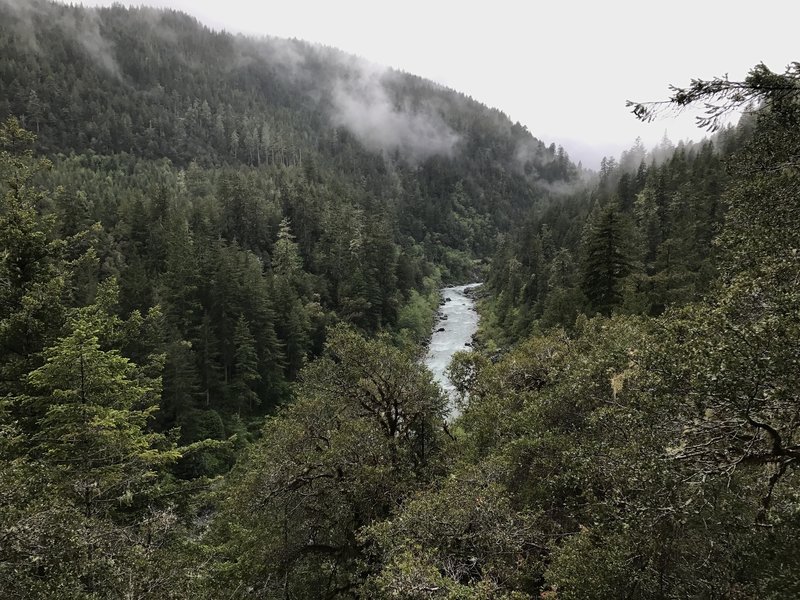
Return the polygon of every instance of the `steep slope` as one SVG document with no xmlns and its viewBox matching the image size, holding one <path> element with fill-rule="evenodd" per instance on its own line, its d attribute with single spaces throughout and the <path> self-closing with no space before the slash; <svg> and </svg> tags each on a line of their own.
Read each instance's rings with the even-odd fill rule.
<svg viewBox="0 0 800 600">
<path fill-rule="evenodd" d="M 713 241 L 724 220 L 725 206 L 723 195 L 732 174 L 726 164 L 751 134 L 752 124 L 746 118 L 736 127 L 730 127 L 699 143 L 681 143 L 676 147 L 667 140 L 648 153 L 639 142 L 617 159 L 604 159 L 596 182 L 551 203 L 538 203 L 497 249 L 486 279 L 496 300 L 492 306 L 492 333 L 504 346 L 531 334 L 555 326 L 572 329 L 579 314 L 593 315 L 617 312 L 655 316 L 669 308 L 698 300 L 712 287 L 718 253 Z"/>
<path fill-rule="evenodd" d="M 144 159 L 168 158 L 175 165 L 302 166 L 310 176 L 314 169 L 331 170 L 362 182 L 368 192 L 378 198 L 392 196 L 404 231 L 421 241 L 427 233 L 443 235 L 448 246 L 486 252 L 495 227 L 503 229 L 543 193 L 537 182 L 572 178 L 576 171 L 563 153 L 557 154 L 499 112 L 455 92 L 416 77 L 381 67 L 341 52 L 295 40 L 255 39 L 212 31 L 185 14 L 167 10 L 113 8 L 90 10 L 36 1 L 21 4 L 4 0 L 0 5 L 3 26 L 0 31 L 1 72 L 0 116 L 17 115 L 38 134 L 40 148 L 47 153 L 94 151 L 99 154 L 128 153 Z M 458 222 L 486 218 L 491 226 L 476 239 L 464 239 Z"/>
<path fill-rule="evenodd" d="M 183 442 L 225 438 L 237 432 L 248 438 L 248 425 L 289 398 L 288 386 L 306 362 L 322 351 L 329 326 L 343 321 L 368 334 L 389 330 L 398 343 L 418 344 L 429 332 L 438 283 L 472 277 L 481 260 L 491 254 L 497 236 L 559 184 L 578 177 L 564 150 L 546 146 L 498 111 L 423 79 L 374 65 L 339 51 L 295 40 L 255 39 L 213 31 L 181 12 L 116 6 L 96 10 L 41 1 L 0 0 L 0 119 L 14 117 L 36 136 L 35 151 L 53 160 L 52 169 L 36 168 L 35 183 L 48 191 L 34 204 L 41 217 L 54 217 L 46 232 L 51 241 L 70 245 L 62 265 L 70 292 L 61 300 L 69 310 L 93 303 L 100 282 L 116 279 L 121 293 L 113 311 L 122 318 L 152 312 L 154 336 L 128 352 L 137 361 L 152 352 L 166 356 L 158 424 L 163 430 L 179 426 Z M 232 453 L 211 459 L 207 454 L 182 466 L 184 474 L 217 473 L 231 465 Z M 28 352 L 33 356 L 56 339 L 67 322 L 57 320 Z M 12 156 L 26 147 L 13 123 L 5 129 Z M 19 331 L 11 346 L 28 338 Z"/>
</svg>

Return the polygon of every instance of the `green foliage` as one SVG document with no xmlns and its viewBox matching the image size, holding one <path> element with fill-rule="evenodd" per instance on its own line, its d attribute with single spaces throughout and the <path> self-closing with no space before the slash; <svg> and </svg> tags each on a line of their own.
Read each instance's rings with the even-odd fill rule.
<svg viewBox="0 0 800 600">
<path fill-rule="evenodd" d="M 446 402 L 422 366 L 411 356 L 391 346 L 386 339 L 366 340 L 347 327 L 338 326 L 330 332 L 324 355 L 303 369 L 294 402 L 266 423 L 262 436 L 226 490 L 218 532 L 222 561 L 212 585 L 226 585 L 226 576 L 242 582 L 263 597 L 282 597 L 286 593 L 305 598 L 342 594 L 357 587 L 365 559 L 363 543 L 355 536 L 359 529 L 391 515 L 401 501 L 440 471 L 442 459 L 441 422 Z"/>
<path fill-rule="evenodd" d="M 585 257 L 584 261 L 583 288 L 592 310 L 608 315 L 612 308 L 622 302 L 621 281 L 631 272 L 630 250 L 626 247 L 630 236 L 630 227 L 613 204 L 602 209 L 588 230 L 584 248 Z"/>
<path fill-rule="evenodd" d="M 254 389 L 255 385 L 262 379 L 258 369 L 258 357 L 256 349 L 256 341 L 244 317 L 240 317 L 237 322 L 233 340 L 235 349 L 233 390 L 237 397 L 234 402 L 239 406 L 246 405 L 252 411 L 254 405 L 260 401 Z"/>
<path fill-rule="evenodd" d="M 621 313 L 659 315 L 669 306 L 676 306 L 697 300 L 710 290 L 717 269 L 718 247 L 712 242 L 721 225 L 726 205 L 722 195 L 730 178 L 726 164 L 734 150 L 751 135 L 750 126 L 745 122 L 737 128 L 722 130 L 710 140 L 675 147 L 667 140 L 648 154 L 638 141 L 620 160 L 604 159 L 598 179 L 588 179 L 568 193 L 532 208 L 527 219 L 498 247 L 489 272 L 488 288 L 495 291 L 487 323 L 493 323 L 492 335 L 503 345 L 517 341 L 534 332 L 556 326 L 571 330 L 578 315 Z"/>
<path fill-rule="evenodd" d="M 434 282 L 430 281 L 427 287 L 427 294 L 423 295 L 415 290 L 412 290 L 406 303 L 401 306 L 398 312 L 397 327 L 400 336 L 414 347 L 420 348 L 429 338 L 434 325 L 439 303 L 440 294 L 436 288 Z"/>
<path fill-rule="evenodd" d="M 3 360 L 0 369 L 0 394 L 18 392 L 21 380 L 36 363 L 34 356 L 59 327 L 63 318 L 62 297 L 65 293 L 68 275 L 63 254 L 63 244 L 56 239 L 52 218 L 44 219 L 39 217 L 39 209 L 46 199 L 45 194 L 33 183 L 37 173 L 50 167 L 49 161 L 35 159 L 32 152 L 33 136 L 21 128 L 15 119 L 9 119 L 0 126 L 0 228 L 0 329 L 0 343 L 3 349 Z"/>
<path fill-rule="evenodd" d="M 514 510 L 503 482 L 506 476 L 504 465 L 487 462 L 476 468 L 456 473 L 407 503 L 397 518 L 374 525 L 366 531 L 366 538 L 383 565 L 382 571 L 366 584 L 375 588 L 380 596 L 407 598 L 466 598 L 515 597 L 503 591 L 520 587 L 526 582 L 540 577 L 540 536 L 535 516 L 525 511 Z"/>
<path fill-rule="evenodd" d="M 153 473 L 152 469 L 161 470 L 165 460 L 174 460 L 178 454 L 153 452 L 152 446 L 160 439 L 141 434 L 157 406 L 160 382 L 149 378 L 116 350 L 102 350 L 99 337 L 113 326 L 102 305 L 117 293 L 112 285 L 107 285 L 101 292 L 95 305 L 80 310 L 67 324 L 68 334 L 43 352 L 44 364 L 28 375 L 28 383 L 33 395 L 20 398 L 27 417 L 35 419 L 32 454 L 60 465 L 70 482 L 83 479 L 86 489 L 79 493 L 84 499 L 88 512 L 92 510 L 89 505 L 113 498 L 118 499 L 141 488 Z M 71 472 L 76 467 L 82 475 Z"/>
<path fill-rule="evenodd" d="M 405 147 L 377 152 L 329 116 L 324 101 L 339 82 L 359 79 L 359 61 L 299 42 L 245 39 L 210 31 L 179 12 L 115 7 L 94 10 L 36 1 L 25 7 L 0 2 L 0 116 L 18 114 L 37 139 L 10 118 L 0 128 L 0 588 L 9 598 L 504 598 L 795 598 L 800 592 L 798 445 L 800 198 L 797 64 L 781 76 L 757 66 L 744 82 L 698 81 L 676 92 L 673 105 L 712 99 L 707 125 L 743 100 L 761 103 L 754 116 L 700 144 L 662 145 L 649 154 L 639 143 L 583 182 L 563 149 L 546 146 L 501 114 L 414 77 L 388 71 L 380 82 L 395 106 L 434 111 L 459 140 L 449 155 L 409 156 Z M 447 401 L 418 361 L 418 345 L 430 331 L 439 282 L 474 277 L 492 252 L 484 319 L 487 351 L 458 354 L 448 370 L 460 397 L 457 422 L 446 422 Z M 286 77 L 276 56 L 292 55 L 307 77 Z M 110 49 L 100 58 L 74 33 L 98 35 Z"/>
<path fill-rule="evenodd" d="M 37 134 L 35 139 L 12 120 L 3 130 L 3 244 L 0 331 L 4 347 L 0 387 L 18 394 L 21 383 L 39 364 L 39 352 L 66 333 L 67 310 L 93 304 L 100 280 L 117 279 L 121 292 L 117 315 L 146 314 L 157 304 L 161 315 L 156 334 L 136 348 L 117 348 L 121 356 L 140 363 L 151 352 L 165 355 L 160 408 L 147 425 L 160 433 L 174 432 L 183 444 L 257 437 L 258 425 L 291 397 L 289 383 L 323 350 L 328 326 L 343 321 L 368 334 L 389 331 L 400 344 L 421 343 L 429 329 L 433 288 L 441 280 L 474 278 L 478 260 L 491 250 L 497 233 L 545 194 L 541 181 L 553 183 L 578 175 L 565 152 L 545 146 L 501 114 L 463 96 L 408 75 L 388 70 L 380 83 L 393 101 L 434 117 L 459 140 L 457 149 L 441 155 L 372 148 L 335 118 L 326 100 L 341 83 L 362 78 L 365 64 L 335 51 L 295 41 L 243 38 L 209 30 L 188 16 L 170 10 L 72 7 L 38 0 L 22 6 L 0 3 L 0 79 L 10 83 L 0 91 L 0 117 L 15 115 Z M 212 447 L 194 452 L 171 469 L 184 477 L 218 475 L 235 461 L 230 451 Z M 295 56 L 303 77 L 288 77 L 281 57 Z M 84 40 L 96 38 L 106 51 L 100 57 Z M 197 77 L 186 77 L 186 65 L 203 65 Z M 51 161 L 34 159 L 33 146 Z"/>
<path fill-rule="evenodd" d="M 149 374 L 160 369 L 160 357 L 153 356 L 150 363 L 140 366 L 104 344 L 122 342 L 125 335 L 140 335 L 141 320 L 125 323 L 109 312 L 116 302 L 116 288 L 112 280 L 100 286 L 95 304 L 69 312 L 64 334 L 42 352 L 42 364 L 26 376 L 26 394 L 11 396 L 3 407 L 4 421 L 14 414 L 20 416 L 4 429 L 3 470 L 0 491 L 9 501 L 2 512 L 0 536 L 5 539 L 0 580 L 10 597 L 116 597 L 130 593 L 154 598 L 170 594 L 170 582 L 181 573 L 177 569 L 164 578 L 159 573 L 166 548 L 172 545 L 180 528 L 176 508 L 170 497 L 181 492 L 168 475 L 168 468 L 181 454 L 172 440 L 147 428 L 158 403 L 160 379 Z"/>
<path fill-rule="evenodd" d="M 578 318 L 569 334 L 554 332 L 529 338 L 498 359 L 462 359 L 452 368 L 466 401 L 461 424 L 471 466 L 507 465 L 508 473 L 500 477 L 509 504 L 520 516 L 534 510 L 544 566 L 540 580 L 506 582 L 497 593 L 522 592 L 538 597 L 581 598 L 792 597 L 797 594 L 797 551 L 791 541 L 797 530 L 797 293 L 797 171 L 796 96 L 760 113 L 754 130 L 730 160 L 736 172 L 722 191 L 710 152 L 704 147 L 691 168 L 707 165 L 665 203 L 666 173 L 687 168 L 686 156 L 679 151 L 632 202 L 637 233 L 627 241 L 643 243 L 630 265 L 645 270 L 618 281 L 617 312 L 661 313 L 665 305 L 673 306 L 657 318 Z M 517 318 L 523 312 L 510 298 L 525 302 L 521 259 L 515 264 L 496 264 L 494 284 L 508 295 L 496 300 L 495 309 Z M 713 222 L 722 203 L 728 204 L 725 227 L 713 249 L 720 268 L 714 286 L 702 253 L 712 239 Z M 418 546 L 415 556 L 423 558 L 448 543 L 449 531 Z M 702 301 L 686 302 L 704 287 L 709 295 Z M 434 523 L 458 518 L 454 507 Z M 626 185 L 621 178 L 617 190 L 622 207 Z M 602 237 L 596 225 L 587 241 Z M 403 529 L 396 519 L 386 530 Z M 532 247 L 541 253 L 541 234 Z M 495 531 L 502 531 L 504 519 L 497 519 Z M 608 178 L 617 167 L 605 167 Z"/>
</svg>

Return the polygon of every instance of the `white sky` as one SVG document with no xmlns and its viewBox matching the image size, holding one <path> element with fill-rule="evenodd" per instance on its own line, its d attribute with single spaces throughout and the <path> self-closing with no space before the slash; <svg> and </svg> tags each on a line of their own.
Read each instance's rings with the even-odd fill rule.
<svg viewBox="0 0 800 600">
<path fill-rule="evenodd" d="M 692 77 L 707 78 L 728 73 L 733 80 L 743 77 L 749 68 L 762 61 L 773 70 L 782 71 L 792 60 L 800 60 L 800 2 L 793 0 L 767 0 L 745 3 L 735 0 L 670 0 L 660 3 L 625 0 L 586 1 L 550 0 L 546 2 L 501 0 L 482 2 L 446 0 L 281 0 L 143 0 L 147 4 L 172 7 L 187 12 L 211 27 L 237 32 L 299 38 L 332 46 L 377 62 L 437 81 L 505 112 L 512 120 L 522 122 L 539 140 L 563 144 L 573 159 L 595 169 L 602 154 L 617 155 L 640 136 L 648 147 L 657 143 L 666 132 L 673 141 L 703 138 L 704 132 L 696 128 L 691 114 L 647 124 L 637 122 L 625 106 L 625 100 L 665 100 L 669 84 L 687 85 Z M 108 0 L 81 0 L 86 5 L 110 5 Z"/>
</svg>

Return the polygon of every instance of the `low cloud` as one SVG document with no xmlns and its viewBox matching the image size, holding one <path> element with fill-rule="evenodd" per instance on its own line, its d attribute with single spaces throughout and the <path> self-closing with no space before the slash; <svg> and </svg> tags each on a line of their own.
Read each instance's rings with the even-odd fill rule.
<svg viewBox="0 0 800 600">
<path fill-rule="evenodd" d="M 533 138 L 527 138 L 518 142 L 515 151 L 515 159 L 519 168 L 525 168 L 538 167 L 552 162 L 555 158 L 541 141 Z"/>
<path fill-rule="evenodd" d="M 460 137 L 444 120 L 440 110 L 427 98 L 415 98 L 403 89 L 404 82 L 397 72 L 333 48 L 294 40 L 268 38 L 260 40 L 258 46 L 248 39 L 240 39 L 241 48 L 247 48 L 247 55 L 243 56 L 244 64 L 258 57 L 271 65 L 277 75 L 301 89 L 308 98 L 324 107 L 333 125 L 347 129 L 367 148 L 375 152 L 396 153 L 410 162 L 418 162 L 435 155 L 451 156 L 455 153 Z"/>
<path fill-rule="evenodd" d="M 74 13 L 70 14 L 59 24 L 68 31 L 73 33 L 83 48 L 98 65 L 117 78 L 121 78 L 121 71 L 115 57 L 113 44 L 101 34 L 100 28 L 101 24 L 97 9 L 86 9 L 79 14 L 81 18 L 76 18 Z"/>
<path fill-rule="evenodd" d="M 10 9 L 18 21 L 16 29 L 34 51 L 39 52 L 40 48 L 33 19 L 55 20 L 58 27 L 64 30 L 66 34 L 75 40 L 98 66 L 116 77 L 120 77 L 121 73 L 115 58 L 113 44 L 103 36 L 100 29 L 101 22 L 97 8 L 56 5 L 38 0 L 0 0 L 0 3 Z"/>
<path fill-rule="evenodd" d="M 409 91 L 408 83 L 399 73 L 337 50 L 296 40 L 234 36 L 232 40 L 235 50 L 231 68 L 241 68 L 260 61 L 270 65 L 277 76 L 289 82 L 304 96 L 327 112 L 333 126 L 348 129 L 368 150 L 397 155 L 414 164 L 433 156 L 453 156 L 461 137 L 444 121 L 441 109 L 426 91 L 419 92 L 419 82 Z M 35 22 L 39 19 L 53 21 L 83 49 L 102 70 L 122 80 L 122 72 L 116 60 L 114 44 L 104 36 L 101 13 L 95 8 L 58 5 L 41 0 L 0 0 L 0 6 L 7 6 L 18 20 L 17 28 L 34 50 L 39 51 Z M 161 37 L 173 42 L 178 38 L 158 10 L 141 9 L 132 11 L 142 22 L 142 26 L 152 28 Z"/>
<path fill-rule="evenodd" d="M 348 128 L 367 148 L 382 152 L 398 152 L 406 159 L 415 162 L 437 155 L 449 156 L 453 155 L 460 137 L 443 119 L 433 106 L 424 103 L 413 107 L 409 98 L 392 99 L 386 84 L 392 72 L 363 64 L 353 77 L 335 81 L 331 92 L 332 118 L 334 124 Z"/>
</svg>

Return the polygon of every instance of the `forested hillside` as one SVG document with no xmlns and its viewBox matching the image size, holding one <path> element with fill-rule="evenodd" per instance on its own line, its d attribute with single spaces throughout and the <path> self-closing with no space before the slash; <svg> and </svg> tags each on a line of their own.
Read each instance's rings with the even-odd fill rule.
<svg viewBox="0 0 800 600">
<path fill-rule="evenodd" d="M 502 114 L 454 92 L 415 77 L 382 68 L 335 50 L 292 40 L 254 39 L 212 31 L 183 13 L 142 8 L 87 9 L 37 1 L 0 3 L 0 118 L 17 117 L 20 126 L 35 134 L 35 155 L 50 159 L 48 169 L 37 168 L 30 181 L 46 191 L 34 206 L 54 219 L 40 232 L 44 240 L 67 244 L 70 296 L 60 299 L 66 310 L 92 303 L 99 283 L 114 278 L 120 294 L 113 312 L 121 318 L 158 308 L 156 335 L 140 352 L 162 354 L 165 362 L 158 423 L 163 432 L 179 426 L 183 443 L 245 435 L 250 418 L 266 414 L 288 398 L 288 386 L 308 359 L 322 352 L 326 328 L 342 320 L 369 334 L 387 330 L 415 345 L 428 336 L 439 283 L 477 276 L 482 258 L 491 253 L 496 235 L 547 194 L 549 184 L 574 180 L 578 173 L 562 149 L 548 148 Z M 228 458 L 185 467 L 193 474 L 212 474 L 231 466 Z M 52 328 L 26 351 L 38 352 L 64 324 L 54 319 Z M 24 144 L 8 129 L 9 149 L 24 150 Z"/>
<path fill-rule="evenodd" d="M 617 159 L 603 159 L 598 181 L 552 201 L 539 203 L 497 248 L 488 279 L 495 299 L 492 314 L 497 340 L 516 341 L 536 327 L 540 330 L 555 326 L 571 328 L 579 314 L 622 312 L 658 316 L 668 307 L 700 299 L 715 279 L 718 255 L 714 240 L 722 225 L 726 204 L 722 198 L 730 179 L 729 160 L 751 134 L 752 126 L 746 118 L 738 127 L 729 127 L 699 143 L 681 143 L 676 147 L 667 139 L 649 152 L 639 142 Z"/>
<path fill-rule="evenodd" d="M 737 128 L 725 128 L 706 142 L 646 153 L 636 147 L 616 161 L 605 160 L 599 186 L 552 209 L 534 209 L 524 225 L 505 241 L 492 262 L 489 281 L 493 294 L 484 309 L 489 321 L 483 336 L 490 352 L 459 355 L 450 370 L 463 395 L 464 459 L 446 484 L 408 504 L 393 524 L 376 528 L 390 568 L 379 577 L 385 588 L 418 597 L 398 574 L 409 571 L 461 597 L 609 598 L 793 598 L 800 594 L 797 445 L 799 407 L 798 268 L 800 65 L 794 62 L 783 76 L 758 64 L 744 82 L 698 80 L 675 92 L 670 104 L 707 103 L 709 127 L 731 109 L 750 106 Z M 475 507 L 491 502 L 492 510 L 463 514 L 465 495 Z M 636 105 L 636 114 L 650 119 L 659 105 Z M 399 524 L 403 516 L 416 526 Z"/>
<path fill-rule="evenodd" d="M 607 158 L 596 178 L 572 164 L 565 150 L 544 144 L 499 112 L 449 89 L 330 49 L 294 40 L 256 39 L 213 31 L 183 13 L 143 8 L 86 9 L 38 1 L 0 0 L 0 596 L 14 599 L 353 598 L 563 599 L 794 598 L 800 594 L 798 447 L 800 363 L 799 213 L 800 66 L 778 75 L 758 65 L 745 82 L 699 81 L 676 92 L 669 105 L 708 102 L 713 119 L 728 108 L 750 106 L 742 121 L 700 143 L 633 148 L 618 159 Z M 448 402 L 418 358 L 432 325 L 441 284 L 486 275 L 481 349 L 459 354 L 451 366 L 461 417 L 448 422 Z M 651 119 L 656 107 L 636 104 L 634 114 Z"/>
</svg>

